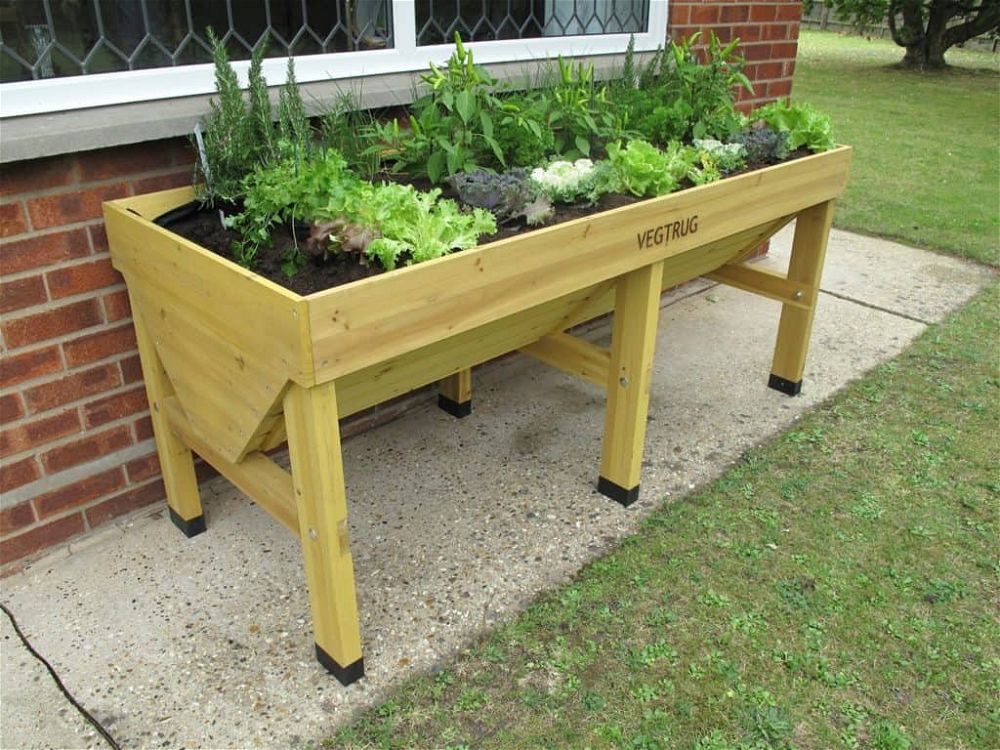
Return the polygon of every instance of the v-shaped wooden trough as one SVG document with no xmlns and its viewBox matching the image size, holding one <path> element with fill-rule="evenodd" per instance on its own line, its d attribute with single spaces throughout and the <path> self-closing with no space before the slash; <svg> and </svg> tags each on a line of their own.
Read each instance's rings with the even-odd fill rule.
<svg viewBox="0 0 1000 750">
<path fill-rule="evenodd" d="M 364 674 L 349 537 L 338 419 L 434 381 L 441 383 L 440 405 L 457 417 L 470 413 L 472 366 L 516 349 L 607 389 L 607 403 L 598 489 L 626 506 L 637 498 L 660 292 L 701 275 L 783 302 L 769 385 L 794 396 L 800 387 L 835 198 L 845 189 L 852 149 L 841 148 L 543 229 L 307 296 L 299 296 L 153 223 L 154 218 L 193 199 L 189 188 L 112 201 L 103 205 L 113 262 L 127 283 L 171 518 L 189 537 L 205 528 L 191 451 L 195 451 L 302 540 L 318 660 L 346 685 Z M 798 222 L 787 276 L 742 264 L 745 256 L 794 218 Z M 614 310 L 612 347 L 603 349 L 565 333 L 572 326 Z M 287 440 L 292 472 L 284 471 L 265 454 Z"/>
</svg>

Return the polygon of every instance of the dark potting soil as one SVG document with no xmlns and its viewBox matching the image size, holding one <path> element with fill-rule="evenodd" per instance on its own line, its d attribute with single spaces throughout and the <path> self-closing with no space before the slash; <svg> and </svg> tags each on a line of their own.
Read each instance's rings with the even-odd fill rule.
<svg viewBox="0 0 1000 750">
<path fill-rule="evenodd" d="M 283 259 L 287 251 L 296 246 L 303 246 L 308 238 L 308 228 L 276 225 L 273 230 L 271 244 L 259 250 L 253 270 L 260 275 L 300 295 L 306 295 L 348 283 L 384 272 L 377 261 L 371 261 L 371 265 L 362 265 L 357 254 L 331 254 L 326 260 L 312 256 L 294 276 L 288 277 L 282 269 Z M 219 210 L 205 208 L 171 219 L 168 229 L 221 256 L 232 259 L 232 245 L 240 239 L 238 233 L 223 227 Z M 551 226 L 645 200 L 630 195 L 610 194 L 604 196 L 595 204 L 557 205 L 554 216 L 543 226 Z M 529 227 L 522 221 L 502 223 L 495 234 L 480 236 L 479 245 L 517 235 L 541 227 Z M 807 150 L 802 149 L 791 154 L 786 161 L 809 155 Z M 745 173 L 770 164 L 756 164 L 747 166 Z M 430 185 L 413 181 L 414 186 L 422 190 L 430 189 Z"/>
</svg>

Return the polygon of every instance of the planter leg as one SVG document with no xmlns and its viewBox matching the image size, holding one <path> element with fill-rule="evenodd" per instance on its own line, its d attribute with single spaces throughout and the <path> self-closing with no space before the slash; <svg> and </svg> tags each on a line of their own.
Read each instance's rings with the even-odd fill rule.
<svg viewBox="0 0 1000 750">
<path fill-rule="evenodd" d="M 439 382 L 438 406 L 456 418 L 460 418 L 470 415 L 472 408 L 472 379 L 471 368 L 461 370 Z"/>
<path fill-rule="evenodd" d="M 807 309 L 783 304 L 769 382 L 769 387 L 791 396 L 797 395 L 801 389 L 806 356 L 818 297 L 828 238 L 834 211 L 834 201 L 828 201 L 805 210 L 798 214 L 787 278 L 794 283 L 802 284 L 803 301 L 809 304 Z"/>
<path fill-rule="evenodd" d="M 364 673 L 353 567 L 349 544 L 346 500 L 335 388 L 333 382 L 308 389 L 292 384 L 285 397 L 284 404 L 292 476 L 298 514 L 306 575 L 313 619 L 317 660 L 343 684 L 348 685 L 362 677 Z"/>
<path fill-rule="evenodd" d="M 638 499 L 647 413 L 660 300 L 663 263 L 659 262 L 619 277 L 616 288 L 611 353 L 607 390 L 607 402 L 601 468 L 597 490 L 626 507 Z"/>
<path fill-rule="evenodd" d="M 170 426 L 163 406 L 166 398 L 173 395 L 173 388 L 165 371 L 151 336 L 144 323 L 139 307 L 131 299 L 135 330 L 160 466 L 166 494 L 169 513 L 172 522 L 189 538 L 204 532 L 206 528 L 195 471 L 192 451 L 174 434 Z"/>
</svg>

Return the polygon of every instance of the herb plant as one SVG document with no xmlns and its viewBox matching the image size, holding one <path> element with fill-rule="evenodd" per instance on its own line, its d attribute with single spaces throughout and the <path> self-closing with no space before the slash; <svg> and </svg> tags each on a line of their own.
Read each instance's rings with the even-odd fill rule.
<svg viewBox="0 0 1000 750">
<path fill-rule="evenodd" d="M 703 156 L 709 157 L 722 173 L 730 173 L 742 169 L 746 164 L 746 149 L 741 143 L 726 143 L 713 139 L 695 139 L 693 144 Z"/>
</svg>

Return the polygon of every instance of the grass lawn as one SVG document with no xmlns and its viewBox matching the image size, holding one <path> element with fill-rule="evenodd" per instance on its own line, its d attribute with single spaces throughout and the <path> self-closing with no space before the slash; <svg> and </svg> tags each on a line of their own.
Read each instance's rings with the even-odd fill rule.
<svg viewBox="0 0 1000 750">
<path fill-rule="evenodd" d="M 954 69 L 938 73 L 918 73 L 889 67 L 901 59 L 903 51 L 892 42 L 804 30 L 801 34 L 792 100 L 808 101 L 832 117 L 837 140 L 855 147 L 851 178 L 845 197 L 839 201 L 835 224 L 842 228 L 896 238 L 916 246 L 936 249 L 996 265 L 1000 246 L 1000 95 L 999 56 L 984 52 L 953 50 L 947 56 Z"/>
<path fill-rule="evenodd" d="M 718 481 L 652 515 L 639 534 L 481 642 L 437 675 L 415 676 L 384 704 L 321 745 L 346 748 L 678 748 L 691 750 L 981 748 L 1000 747 L 1000 554 L 997 547 L 1000 488 L 998 289 L 994 286 L 942 324 L 931 328 L 906 353 L 848 387 L 786 434 L 750 452 Z M 849 197 L 838 217 L 839 225 L 893 237 L 996 263 L 998 191 L 996 74 L 952 73 L 925 77 L 882 68 L 900 55 L 895 49 L 854 39 L 804 34 L 795 93 L 832 113 L 841 139 L 858 147 Z"/>
</svg>

